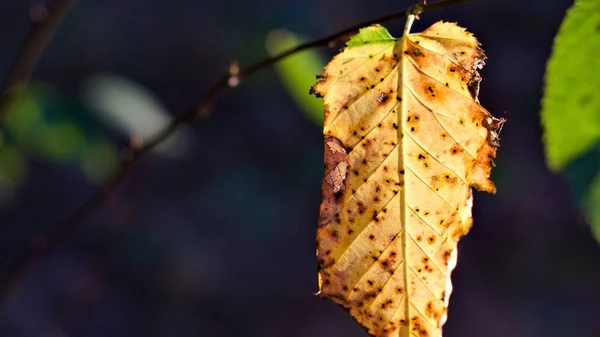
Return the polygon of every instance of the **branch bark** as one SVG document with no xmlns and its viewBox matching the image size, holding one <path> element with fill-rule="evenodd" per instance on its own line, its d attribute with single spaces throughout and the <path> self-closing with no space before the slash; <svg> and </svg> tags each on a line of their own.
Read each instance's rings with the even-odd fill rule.
<svg viewBox="0 0 600 337">
<path fill-rule="evenodd" d="M 444 0 L 435 2 L 419 4 L 393 14 L 364 22 L 317 40 L 311 41 L 290 49 L 278 55 L 241 69 L 235 61 L 230 64 L 228 73 L 224 75 L 205 92 L 197 101 L 195 106 L 179 116 L 169 125 L 144 144 L 131 146 L 123 150 L 121 162 L 107 182 L 98 189 L 93 196 L 82 205 L 69 217 L 55 226 L 47 235 L 34 238 L 27 249 L 12 265 L 0 284 L 0 306 L 4 303 L 10 294 L 14 293 L 26 272 L 40 259 L 71 237 L 90 216 L 110 199 L 113 193 L 129 170 L 152 149 L 164 141 L 182 126 L 186 124 L 210 117 L 212 112 L 211 106 L 224 92 L 236 86 L 244 79 L 297 52 L 317 47 L 327 46 L 364 27 L 377 23 L 382 23 L 404 18 L 408 15 L 417 15 L 423 12 L 471 1 L 472 0 Z"/>
<path fill-rule="evenodd" d="M 6 116 L 11 106 L 18 101 L 29 79 L 48 43 L 62 22 L 67 13 L 72 6 L 74 0 L 55 0 L 46 7 L 42 4 L 34 5 L 31 9 L 30 15 L 34 24 L 13 66 L 10 74 L 5 81 L 0 99 L 0 132 L 4 125 Z"/>
</svg>

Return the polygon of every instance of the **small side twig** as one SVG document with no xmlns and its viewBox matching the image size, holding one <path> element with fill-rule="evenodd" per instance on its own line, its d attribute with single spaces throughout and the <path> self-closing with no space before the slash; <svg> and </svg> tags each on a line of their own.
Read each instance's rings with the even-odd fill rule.
<svg viewBox="0 0 600 337">
<path fill-rule="evenodd" d="M 48 43 L 54 33 L 60 25 L 73 3 L 73 0 L 55 0 L 47 6 L 40 4 L 34 5 L 31 9 L 30 16 L 34 24 L 12 68 L 10 75 L 5 81 L 2 92 L 0 95 L 0 132 L 2 129 L 9 109 L 19 98 Z"/>
<path fill-rule="evenodd" d="M 270 66 L 286 57 L 301 51 L 317 47 L 326 46 L 364 27 L 377 23 L 383 23 L 428 11 L 470 1 L 471 0 L 440 0 L 442 1 L 418 4 L 402 11 L 362 23 L 320 39 L 299 45 L 271 58 L 261 61 L 242 69 L 235 61 L 230 64 L 228 72 L 209 88 L 196 102 L 195 106 L 178 117 L 169 125 L 144 144 L 136 146 L 132 145 L 124 150 L 120 163 L 106 183 L 99 188 L 93 196 L 82 205 L 69 217 L 55 227 L 46 235 L 32 240 L 27 250 L 13 263 L 6 276 L 0 283 L 0 306 L 4 303 L 10 294 L 14 292 L 27 270 L 41 258 L 72 236 L 89 216 L 108 201 L 127 172 L 146 154 L 169 137 L 183 125 L 202 119 L 210 117 L 212 104 L 227 90 L 236 86 L 244 79 Z"/>
</svg>

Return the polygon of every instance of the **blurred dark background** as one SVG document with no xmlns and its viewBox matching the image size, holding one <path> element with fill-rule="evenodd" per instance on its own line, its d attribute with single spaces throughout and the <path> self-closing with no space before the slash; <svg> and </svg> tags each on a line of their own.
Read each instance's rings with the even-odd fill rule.
<svg viewBox="0 0 600 337">
<path fill-rule="evenodd" d="M 320 128 L 299 109 L 273 69 L 267 69 L 228 93 L 214 107 L 214 118 L 184 130 L 167 146 L 150 154 L 129 174 L 110 203 L 94 215 L 73 238 L 30 270 L 18 293 L 0 308 L 0 337 L 112 336 L 287 336 L 367 336 L 340 307 L 316 297 L 315 233 L 322 174 L 322 138 Z M 0 278 L 34 236 L 43 234 L 77 208 L 103 180 L 132 134 L 147 135 L 193 104 L 197 97 L 225 71 L 230 58 L 238 58 L 242 65 L 267 57 L 264 40 L 272 30 L 283 27 L 307 37 L 319 37 L 414 4 L 406 0 L 255 1 L 121 0 L 93 1 L 78 0 L 44 54 L 20 108 L 11 115 L 0 152 Z M 600 336 L 600 251 L 562 178 L 548 171 L 544 162 L 539 113 L 545 63 L 562 18 L 571 1 L 519 1 L 481 0 L 425 14 L 412 31 L 423 30 L 436 20 L 456 21 L 478 37 L 488 57 L 480 93 L 480 102 L 496 116 L 508 118 L 492 177 L 499 189 L 496 195 L 475 193 L 474 228 L 461 242 L 445 337 L 577 337 Z M 0 77 L 5 78 L 30 28 L 29 11 L 35 0 L 13 0 L 0 2 Z M 401 35 L 403 22 L 386 25 L 395 36 Z M 336 49 L 320 49 L 323 61 L 335 54 Z"/>
</svg>

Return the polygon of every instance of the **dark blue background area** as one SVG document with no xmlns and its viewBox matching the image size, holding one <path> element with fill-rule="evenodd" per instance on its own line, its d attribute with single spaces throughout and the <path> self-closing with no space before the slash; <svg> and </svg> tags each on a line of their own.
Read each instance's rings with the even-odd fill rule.
<svg viewBox="0 0 600 337">
<path fill-rule="evenodd" d="M 192 336 L 329 337 L 367 336 L 339 306 L 317 298 L 315 234 L 323 166 L 322 131 L 302 115 L 271 68 L 251 78 L 217 102 L 212 119 L 193 126 L 193 142 L 187 154 L 177 160 L 151 154 L 128 175 L 112 201 L 93 216 L 73 238 L 35 266 L 26 277 L 19 292 L 0 308 L 0 337 Z M 455 21 L 476 35 L 488 55 L 478 99 L 494 116 L 508 118 L 492 177 L 498 189 L 496 196 L 475 192 L 473 229 L 460 243 L 458 266 L 453 274 L 454 287 L 444 337 L 529 337 L 600 336 L 600 250 L 562 178 L 548 171 L 544 161 L 539 113 L 545 63 L 562 18 L 571 1 L 483 0 L 423 14 L 412 30 L 423 30 L 436 20 Z M 304 35 L 319 37 L 414 4 L 405 0 L 258 1 L 124 0 L 91 1 L 79 0 L 49 45 L 33 78 L 50 85 L 73 104 L 78 104 L 80 85 L 89 74 L 107 71 L 132 79 L 153 91 L 174 115 L 186 110 L 225 70 L 230 59 L 236 58 L 244 65 L 266 57 L 264 42 L 269 31 L 283 27 Z M 32 158 L 25 183 L 21 186 L 11 207 L 0 212 L 0 278 L 34 236 L 42 234 L 75 210 L 97 187 L 71 166 Z M 5 77 L 29 29 L 28 12 L 33 1 L 1 1 L 0 6 L 0 77 Z M 128 139 L 99 127 L 92 116 L 74 116 L 96 133 L 100 129 L 117 144 L 125 145 Z M 386 25 L 395 37 L 401 34 L 403 22 Z M 331 57 L 337 49 L 322 51 Z"/>
</svg>

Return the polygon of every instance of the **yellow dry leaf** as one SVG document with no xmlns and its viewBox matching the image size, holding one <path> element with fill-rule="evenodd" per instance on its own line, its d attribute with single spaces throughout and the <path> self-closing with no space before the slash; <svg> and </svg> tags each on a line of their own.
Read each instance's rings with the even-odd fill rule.
<svg viewBox="0 0 600 337">
<path fill-rule="evenodd" d="M 376 25 L 364 29 L 349 41 L 346 48 L 329 63 L 319 82 L 312 89 L 315 94 L 324 98 L 325 176 L 322 187 L 322 200 L 317 236 L 317 253 L 319 268 L 319 293 L 345 308 L 372 336 L 441 336 L 441 329 L 446 320 L 449 297 L 452 290 L 450 275 L 457 263 L 457 242 L 471 227 L 472 187 L 493 193 L 495 188 L 489 176 L 498 141 L 496 130 L 504 120 L 495 118 L 478 103 L 477 96 L 480 78 L 477 70 L 483 66 L 485 57 L 475 37 L 454 23 L 438 22 L 421 33 L 408 35 L 396 40 L 383 27 Z"/>
</svg>

